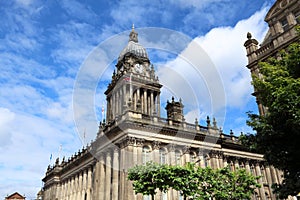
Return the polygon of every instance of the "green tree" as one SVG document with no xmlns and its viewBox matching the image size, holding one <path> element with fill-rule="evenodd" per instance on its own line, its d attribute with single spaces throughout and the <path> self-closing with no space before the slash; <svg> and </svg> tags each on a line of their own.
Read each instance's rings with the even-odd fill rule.
<svg viewBox="0 0 300 200">
<path fill-rule="evenodd" d="M 188 163 L 184 166 L 178 166 L 180 165 L 173 166 L 169 166 L 169 169 L 171 173 L 171 177 L 170 177 L 172 181 L 170 181 L 169 186 L 176 190 L 180 192 L 184 199 L 186 199 L 189 197 L 195 196 L 199 187 L 199 180 L 197 174 L 197 170 L 194 163 Z"/>
<path fill-rule="evenodd" d="M 253 176 L 244 169 L 237 169 L 234 171 L 230 171 L 229 167 L 214 170 L 208 167 L 209 168 L 198 168 L 197 172 L 199 187 L 196 193 L 196 198 L 194 199 L 205 200 L 213 199 L 220 200 L 234 200 L 247 199 L 251 199 L 251 196 L 254 192 L 255 188 L 260 187 L 260 186 L 257 182 L 258 177 Z"/>
<path fill-rule="evenodd" d="M 168 165 L 161 165 L 151 162 L 147 162 L 146 165 L 137 165 L 132 168 L 129 169 L 128 174 L 128 179 L 132 181 L 133 181 L 133 186 L 136 193 L 140 193 L 144 195 L 150 195 L 152 199 L 153 200 L 154 200 L 154 195 L 156 194 L 156 190 L 158 189 L 163 192 L 165 192 L 169 189 L 170 181 L 173 181 L 169 178 L 173 176 L 171 176 L 171 172 Z"/>
<path fill-rule="evenodd" d="M 176 166 L 162 165 L 150 162 L 145 165 L 136 166 L 130 169 L 128 173 L 128 179 L 133 181 L 133 186 L 136 193 L 140 193 L 144 195 L 151 195 L 153 200 L 158 188 L 160 190 L 165 193 L 168 189 L 172 188 L 180 192 L 184 197 L 184 199 L 209 200 L 209 199 L 224 200 L 233 199 L 231 200 L 245 199 L 249 199 L 253 193 L 254 189 L 259 186 L 257 182 L 258 177 L 255 177 L 248 173 L 243 169 L 238 169 L 234 172 L 230 171 L 228 167 L 226 168 L 214 170 L 210 168 L 205 168 L 197 167 L 192 163 L 188 163 L 184 166 Z"/>
<path fill-rule="evenodd" d="M 283 171 L 284 175 L 284 179 L 282 183 L 274 186 L 280 197 L 285 198 L 289 195 L 297 195 L 300 191 L 300 164 L 299 160 L 300 150 L 299 146 L 300 142 L 300 44 L 297 42 L 289 46 L 286 51 L 282 51 L 279 59 L 271 59 L 267 62 L 263 62 L 259 64 L 260 76 L 253 76 L 253 84 L 258 96 L 258 100 L 267 108 L 267 112 L 263 117 L 249 112 L 249 119 L 247 123 L 256 131 L 256 134 L 249 134 L 241 138 L 243 143 L 252 150 L 263 153 L 268 163 Z"/>
</svg>

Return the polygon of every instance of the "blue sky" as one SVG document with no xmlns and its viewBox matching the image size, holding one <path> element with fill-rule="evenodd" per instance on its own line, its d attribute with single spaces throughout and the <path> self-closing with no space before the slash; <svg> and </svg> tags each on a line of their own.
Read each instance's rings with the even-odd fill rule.
<svg viewBox="0 0 300 200">
<path fill-rule="evenodd" d="M 0 199 L 16 191 L 26 195 L 28 199 L 33 199 L 42 185 L 41 180 L 49 163 L 51 153 L 55 159 L 58 155 L 59 146 L 62 145 L 61 155 L 68 157 L 83 146 L 80 135 L 85 131 L 76 126 L 74 122 L 73 98 L 74 86 L 78 73 L 89 55 L 106 41 L 111 41 L 113 36 L 121 34 L 128 35 L 133 22 L 138 33 L 147 27 L 158 27 L 180 32 L 191 38 L 191 42 L 195 42 L 200 45 L 213 62 L 223 84 L 226 104 L 222 109 L 226 111 L 223 127 L 226 133 L 232 128 L 237 135 L 242 131 L 247 132 L 252 130 L 244 124 L 247 118 L 245 113 L 250 110 L 256 111 L 255 99 L 251 95 L 253 90 L 250 84 L 250 74 L 246 67 L 247 61 L 246 54 L 243 44 L 246 39 L 246 34 L 249 30 L 257 40 L 261 42 L 267 30 L 267 25 L 264 21 L 264 17 L 269 7 L 273 4 L 275 0 L 198 0 L 134 1 L 126 0 L 98 1 L 84 0 L 80 1 L 50 0 L 46 1 L 32 0 L 13 0 L 9 1 L 0 1 L 0 67 L 1 71 L 0 80 Z M 180 55 L 184 55 L 190 49 L 188 44 L 186 49 L 176 55 L 152 49 L 148 50 L 150 59 L 154 64 L 161 81 L 168 83 L 171 77 L 165 76 L 164 69 L 168 67 L 180 74 L 186 64 L 180 59 Z M 199 107 L 201 111 L 194 108 L 189 98 L 182 94 L 186 106 L 185 115 L 187 121 L 192 122 L 196 116 L 203 122 L 207 114 L 214 115 L 208 108 L 210 99 L 202 96 Z M 112 63 L 110 68 L 106 69 L 106 74 L 100 79 L 95 96 L 95 102 L 92 106 L 98 115 L 105 98 L 103 92 L 114 68 Z M 166 88 L 162 97 L 162 104 L 174 94 L 173 90 Z M 94 138 L 97 129 L 94 125 L 86 130 L 89 139 Z M 140 43 L 146 47 L 152 45 L 139 34 Z M 128 40 L 127 35 L 117 48 L 122 49 Z M 181 97 L 181 93 L 175 91 L 176 96 Z M 115 59 L 119 56 L 117 52 Z"/>
</svg>

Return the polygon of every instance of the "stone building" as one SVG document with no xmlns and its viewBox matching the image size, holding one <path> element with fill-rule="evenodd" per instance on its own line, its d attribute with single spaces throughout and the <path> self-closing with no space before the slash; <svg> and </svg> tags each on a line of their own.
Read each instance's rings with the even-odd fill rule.
<svg viewBox="0 0 300 200">
<path fill-rule="evenodd" d="M 138 35 L 133 28 L 128 44 L 120 54 L 112 79 L 105 93 L 107 101 L 107 121 L 100 124 L 96 139 L 87 147 L 81 150 L 67 160 L 57 161 L 54 166 L 49 166 L 44 179 L 43 197 L 45 200 L 56 199 L 62 200 L 119 199 L 125 200 L 132 199 L 148 199 L 139 194 L 135 195 L 131 183 L 127 179 L 127 169 L 137 164 L 142 164 L 152 160 L 156 162 L 182 165 L 188 162 L 195 162 L 202 167 L 220 168 L 229 165 L 231 169 L 244 168 L 255 175 L 261 176 L 259 183 L 263 186 L 255 192 L 252 199 L 276 199 L 271 190 L 271 184 L 281 182 L 281 172 L 264 162 L 263 155 L 246 152 L 232 132 L 225 134 L 218 128 L 215 119 L 207 118 L 205 126 L 198 125 L 197 118 L 193 124 L 185 122 L 183 114 L 183 104 L 181 100 L 176 101 L 173 97 L 166 107 L 167 115 L 166 119 L 160 117 L 160 92 L 162 86 L 148 57 L 146 50 L 138 42 Z M 177 191 L 171 190 L 166 194 L 157 193 L 155 199 L 182 199 Z"/>
<path fill-rule="evenodd" d="M 132 28 L 127 45 L 120 54 L 110 84 L 105 92 L 107 103 L 106 121 L 101 122 L 95 141 L 66 160 L 56 160 L 55 165 L 49 166 L 43 179 L 44 185 L 43 190 L 43 199 L 48 200 L 120 200 L 140 200 L 150 198 L 134 193 L 131 182 L 127 180 L 127 169 L 137 164 L 143 164 L 151 160 L 160 163 L 175 164 L 182 165 L 188 162 L 193 162 L 202 167 L 209 166 L 213 168 L 218 168 L 229 166 L 232 171 L 238 168 L 243 168 L 255 175 L 262 177 L 257 181 L 263 186 L 256 190 L 252 198 L 263 200 L 277 198 L 272 192 L 271 185 L 282 181 L 282 173 L 265 162 L 263 155 L 247 152 L 232 132 L 226 134 L 218 127 L 215 119 L 207 117 L 205 126 L 199 125 L 197 118 L 193 124 L 185 122 L 183 111 L 183 101 L 172 98 L 166 105 L 167 118 L 161 118 L 160 99 L 162 85 L 160 84 L 153 65 L 151 63 L 146 50 L 138 41 L 138 34 Z M 249 34 L 245 45 L 249 62 L 247 66 L 253 73 L 258 73 L 257 64 L 258 62 L 276 54 L 280 49 L 284 48 L 294 40 L 296 36 L 293 27 L 299 20 L 300 1 L 294 0 L 282 0 L 275 3 L 266 16 L 266 21 L 271 28 L 260 48 L 257 41 Z M 166 193 L 157 193 L 155 200 L 169 200 L 182 199 L 178 191 L 170 190 Z M 261 115 L 265 112 L 263 108 L 258 102 Z"/>
<path fill-rule="evenodd" d="M 17 192 L 16 192 L 12 194 L 7 196 L 6 198 L 5 196 L 5 200 L 25 200 L 26 199 L 25 195 L 23 196 Z"/>
<path fill-rule="evenodd" d="M 261 61 L 265 61 L 271 57 L 279 57 L 278 53 L 283 49 L 287 48 L 288 45 L 300 39 L 295 30 L 295 26 L 300 24 L 300 0 L 277 0 L 268 12 L 264 20 L 269 24 L 269 29 L 267 33 L 263 42 L 259 45 L 257 39 L 252 39 L 252 36 L 249 32 L 247 35 L 248 40 L 243 44 L 246 48 L 248 60 L 248 64 L 247 66 L 250 70 L 251 74 L 259 74 L 258 63 Z M 266 110 L 257 99 L 258 108 L 261 115 L 265 114 Z"/>
</svg>

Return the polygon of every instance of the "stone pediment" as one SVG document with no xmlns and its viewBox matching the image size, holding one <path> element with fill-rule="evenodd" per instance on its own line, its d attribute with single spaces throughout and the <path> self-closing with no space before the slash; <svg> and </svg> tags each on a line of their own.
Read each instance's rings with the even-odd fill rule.
<svg viewBox="0 0 300 200">
<path fill-rule="evenodd" d="M 284 8 L 285 10 L 287 6 L 297 1 L 298 0 L 277 0 L 274 4 L 270 9 L 267 14 L 265 18 L 266 23 L 267 22 L 271 19 L 276 15 L 283 12 L 282 11 Z"/>
</svg>

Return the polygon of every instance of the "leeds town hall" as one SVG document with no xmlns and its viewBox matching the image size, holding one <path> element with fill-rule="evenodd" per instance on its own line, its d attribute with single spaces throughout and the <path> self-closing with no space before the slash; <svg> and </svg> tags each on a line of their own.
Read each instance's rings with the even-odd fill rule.
<svg viewBox="0 0 300 200">
<path fill-rule="evenodd" d="M 193 162 L 202 167 L 209 166 L 214 169 L 229 166 L 232 171 L 238 168 L 244 168 L 256 176 L 260 176 L 258 181 L 261 187 L 256 190 L 251 199 L 277 199 L 272 192 L 271 185 L 282 181 L 282 173 L 264 161 L 263 155 L 249 152 L 242 145 L 232 132 L 225 134 L 218 126 L 214 118 L 207 117 L 205 125 L 200 125 L 196 119 L 194 123 L 186 123 L 183 113 L 184 103 L 179 99 L 170 98 L 166 105 L 165 110 L 160 110 L 161 100 L 161 85 L 146 50 L 138 41 L 138 33 L 133 28 L 129 36 L 129 41 L 127 45 L 119 55 L 114 73 L 105 93 L 107 104 L 106 120 L 100 123 L 98 133 L 95 132 L 95 139 L 91 144 L 79 151 L 69 158 L 61 161 L 57 160 L 53 166 L 49 166 L 43 179 L 42 198 L 46 200 L 139 200 L 148 199 L 149 197 L 134 193 L 132 184 L 127 178 L 128 169 L 136 165 L 141 165 L 149 161 L 174 165 L 183 165 L 188 162 Z M 269 34 L 261 47 L 257 47 L 258 42 L 249 35 L 245 44 L 249 60 L 249 68 L 252 73 L 260 57 L 265 59 L 270 52 L 273 56 L 279 49 L 278 42 L 282 41 L 275 37 L 284 36 L 284 32 L 293 30 L 289 28 L 298 22 L 292 18 L 292 14 L 297 14 L 293 8 L 300 8 L 298 0 L 281 1 L 277 0 L 271 8 L 266 19 L 270 27 Z M 166 193 L 158 192 L 155 196 L 155 200 L 177 200 L 182 198 L 177 191 L 171 189 Z M 288 16 L 286 21 L 278 21 L 282 16 L 277 13 L 281 13 Z M 166 118 L 161 118 L 161 112 L 167 112 Z M 285 23 L 281 30 L 281 23 Z M 264 51 L 260 50 L 269 47 Z M 260 52 L 259 56 L 256 52 Z"/>
</svg>

